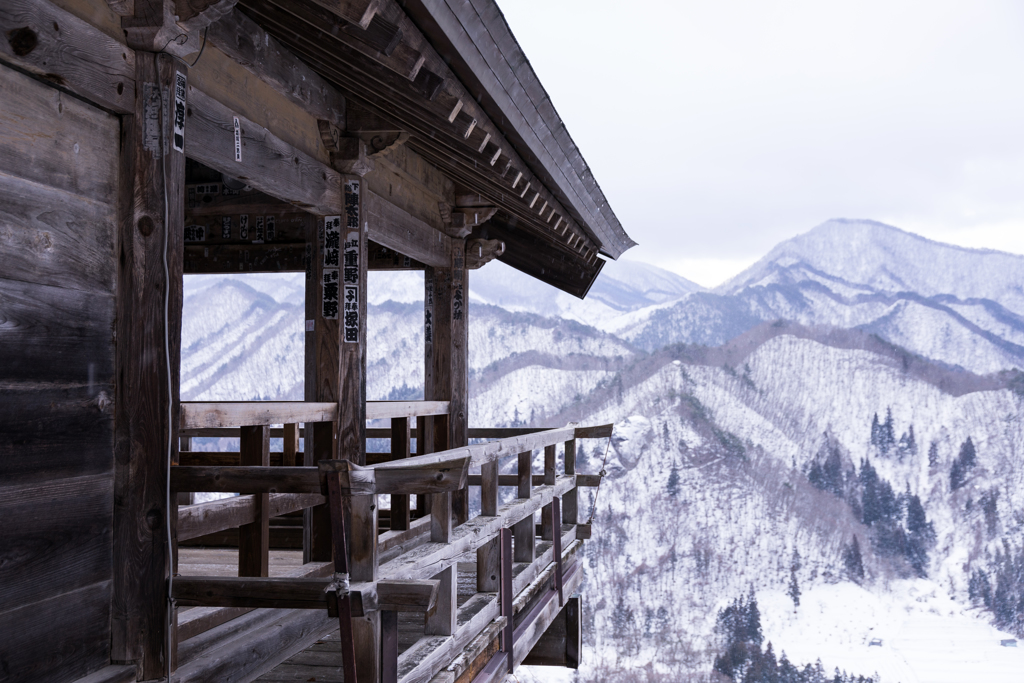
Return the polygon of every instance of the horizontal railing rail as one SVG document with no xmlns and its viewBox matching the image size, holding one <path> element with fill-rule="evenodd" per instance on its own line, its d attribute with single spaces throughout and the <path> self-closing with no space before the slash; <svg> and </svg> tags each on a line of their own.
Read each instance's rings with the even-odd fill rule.
<svg viewBox="0 0 1024 683">
<path fill-rule="evenodd" d="M 277 424 L 331 422 L 337 420 L 338 406 L 335 402 L 265 401 L 247 401 L 243 402 L 180 402 L 180 430 L 258 426 L 267 426 Z"/>
</svg>

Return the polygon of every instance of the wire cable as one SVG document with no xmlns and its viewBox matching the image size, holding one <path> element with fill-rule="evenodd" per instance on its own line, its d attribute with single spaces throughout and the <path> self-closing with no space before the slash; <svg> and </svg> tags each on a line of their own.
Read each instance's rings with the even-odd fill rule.
<svg viewBox="0 0 1024 683">
<path fill-rule="evenodd" d="M 609 450 L 612 440 L 610 435 L 609 437 L 606 446 L 601 469 L 599 473 L 600 478 L 596 489 L 591 513 L 587 523 L 588 525 L 592 524 L 594 518 L 596 514 L 598 497 L 606 474 L 606 469 Z"/>
</svg>

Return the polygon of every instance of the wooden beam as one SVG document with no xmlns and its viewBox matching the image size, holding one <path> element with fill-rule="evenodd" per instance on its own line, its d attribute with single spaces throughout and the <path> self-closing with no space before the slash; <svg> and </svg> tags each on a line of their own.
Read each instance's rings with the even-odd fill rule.
<svg viewBox="0 0 1024 683">
<path fill-rule="evenodd" d="M 367 401 L 366 406 L 366 420 L 404 418 L 435 415 L 447 415 L 449 410 L 449 401 Z"/>
<path fill-rule="evenodd" d="M 177 535 L 179 541 L 188 540 L 250 523 L 255 520 L 256 510 L 253 495 L 243 495 L 230 498 L 192 505 L 180 508 L 178 512 Z M 318 492 L 307 494 L 270 494 L 269 499 L 269 517 L 275 517 L 287 514 L 323 503 L 324 499 Z"/>
<path fill-rule="evenodd" d="M 206 39 L 214 46 L 239 63 L 276 91 L 299 106 L 314 118 L 327 120 L 344 129 L 346 114 L 346 101 L 338 90 L 292 53 L 254 21 L 235 9 L 228 15 L 208 26 Z"/>
<path fill-rule="evenodd" d="M 167 604 L 166 587 L 169 564 L 166 518 L 174 513 L 165 502 L 169 442 L 172 460 L 177 452 L 177 411 L 173 409 L 178 400 L 182 282 L 182 261 L 185 159 L 169 121 L 161 127 L 160 112 L 177 110 L 177 101 L 161 106 L 161 93 L 186 95 L 179 79 L 187 80 L 188 68 L 167 56 L 146 54 L 136 59 L 136 80 L 141 86 L 134 113 L 122 120 L 119 202 L 119 262 L 117 296 L 117 393 L 115 427 L 114 577 L 111 624 L 112 634 L 111 657 L 118 662 L 139 662 L 141 675 L 148 680 L 165 675 Z M 164 276 L 163 262 L 167 262 L 168 278 Z"/>
<path fill-rule="evenodd" d="M 205 606 L 248 608 L 327 609 L 326 587 L 334 581 L 333 577 L 274 577 L 270 578 L 181 576 L 175 581 L 174 598 L 181 606 Z M 439 593 L 439 582 L 435 580 L 354 582 L 350 585 L 353 607 L 353 616 L 362 616 L 376 610 L 428 613 L 436 607 Z"/>
<path fill-rule="evenodd" d="M 458 610 L 457 601 L 458 596 L 457 565 L 453 563 L 433 578 L 439 582 L 438 598 L 434 610 L 428 612 L 424 634 L 429 635 L 437 635 L 450 636 L 455 633 L 457 626 L 457 614 Z"/>
<path fill-rule="evenodd" d="M 321 460 L 318 467 L 274 467 L 262 466 L 194 467 L 174 466 L 171 471 L 171 488 L 175 491 L 255 493 L 321 493 L 325 471 L 342 471 L 344 481 L 342 485 L 345 495 L 358 496 L 385 494 L 430 494 L 448 492 L 465 487 L 468 479 L 469 458 L 457 458 L 442 464 L 428 462 L 407 467 L 363 468 L 346 461 Z"/>
<path fill-rule="evenodd" d="M 50 3 L 37 0 L 6 0 L 0 7 L 0 60 L 16 66 L 104 108 L 120 114 L 134 114 L 136 106 L 136 89 L 137 69 L 135 52 L 87 22 Z"/>
<path fill-rule="evenodd" d="M 191 134 L 186 138 L 186 152 L 189 157 L 232 177 L 244 180 L 254 188 L 311 212 L 322 214 L 341 214 L 341 175 L 333 169 L 282 140 L 267 129 L 234 112 L 197 88 L 190 88 L 188 126 Z M 234 121 L 238 118 L 240 146 L 236 151 Z"/>
<path fill-rule="evenodd" d="M 372 192 L 368 192 L 364 201 L 370 224 L 370 237 L 373 241 L 407 256 L 427 266 L 444 267 L 450 262 L 451 238 L 400 208 L 386 199 Z"/>
<path fill-rule="evenodd" d="M 600 479 L 600 475 L 580 474 L 576 474 L 578 487 L 597 487 Z M 505 475 L 499 475 L 498 480 L 499 487 L 507 487 L 509 488 L 518 487 L 520 482 L 518 475 L 514 474 L 509 474 Z M 482 479 L 481 475 L 474 475 L 470 474 L 467 480 L 467 486 L 482 486 Z M 532 485 L 539 486 L 544 484 L 544 475 L 540 474 L 532 475 Z"/>
<path fill-rule="evenodd" d="M 180 421 L 183 429 L 219 428 L 295 423 L 328 422 L 336 419 L 338 408 L 337 404 L 332 402 L 310 402 L 290 401 L 282 402 L 260 401 L 240 401 L 236 402 L 180 402 Z"/>
</svg>

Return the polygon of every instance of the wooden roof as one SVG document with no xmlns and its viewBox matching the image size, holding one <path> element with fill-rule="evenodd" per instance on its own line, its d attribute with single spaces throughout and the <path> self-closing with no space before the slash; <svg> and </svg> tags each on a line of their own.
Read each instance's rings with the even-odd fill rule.
<svg viewBox="0 0 1024 683">
<path fill-rule="evenodd" d="M 403 9 L 396 0 L 239 0 L 237 7 L 344 93 L 349 101 L 348 132 L 371 135 L 377 129 L 407 132 L 407 145 L 447 174 L 457 184 L 457 206 L 489 206 L 497 209 L 489 220 L 473 229 L 474 236 L 504 240 L 508 247 L 500 259 L 519 270 L 583 298 L 604 264 L 597 253 L 616 258 L 634 244 L 622 228 L 493 0 L 409 0 Z"/>
</svg>

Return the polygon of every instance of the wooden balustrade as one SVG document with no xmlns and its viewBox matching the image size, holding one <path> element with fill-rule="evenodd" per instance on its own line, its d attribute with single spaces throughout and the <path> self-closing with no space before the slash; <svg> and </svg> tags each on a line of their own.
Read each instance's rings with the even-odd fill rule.
<svg viewBox="0 0 1024 683">
<path fill-rule="evenodd" d="M 573 591 L 583 575 L 575 556 L 591 527 L 578 524 L 578 486 L 599 486 L 601 476 L 576 473 L 576 439 L 610 438 L 612 425 L 594 427 L 469 429 L 469 438 L 494 440 L 452 449 L 447 447 L 447 401 L 392 401 L 367 403 L 366 419 L 390 419 L 390 429 L 367 429 L 367 438 L 391 438 L 391 453 L 371 454 L 365 468 L 346 461 L 319 460 L 319 467 L 300 466 L 304 456 L 299 449 L 306 428 L 328 429 L 337 416 L 336 404 L 284 402 L 182 404 L 182 436 L 239 436 L 242 444 L 238 453 L 188 452 L 170 474 L 174 491 L 222 491 L 246 495 L 182 508 L 178 511 L 178 540 L 187 540 L 238 527 L 240 531 L 240 578 L 180 577 L 174 581 L 174 596 L 179 605 L 201 605 L 213 610 L 211 624 L 254 608 L 273 607 L 329 609 L 332 594 L 324 591 L 333 582 L 320 569 L 303 577 L 268 578 L 265 563 L 268 551 L 265 533 L 267 518 L 325 504 L 325 477 L 338 477 L 334 495 L 350 496 L 352 513 L 349 604 L 353 616 L 380 613 L 383 681 L 424 681 L 433 676 L 450 653 L 486 635 L 489 643 L 501 633 L 501 666 L 521 663 L 561 605 L 563 593 Z M 455 599 L 457 560 L 475 550 L 477 559 L 477 594 L 462 608 L 474 616 L 462 619 Z M 424 637 L 399 657 L 397 644 L 397 611 L 428 613 Z M 468 486 L 481 486 L 481 515 L 454 526 L 450 492 Z M 392 495 L 388 532 L 378 533 L 376 495 Z M 500 475 L 501 459 L 517 455 L 517 473 Z M 418 495 L 417 512 L 429 506 L 429 518 L 412 519 L 409 496 Z M 500 487 L 517 487 L 517 498 L 501 506 Z M 269 438 L 284 438 L 284 453 L 269 453 Z M 542 472 L 533 473 L 534 452 L 544 452 Z M 563 472 L 558 471 L 557 444 L 564 443 Z M 513 629 L 512 616 L 524 610 L 529 614 Z M 480 475 L 468 475 L 470 466 L 480 466 Z M 410 448 L 411 438 L 417 438 L 417 455 Z"/>
</svg>

